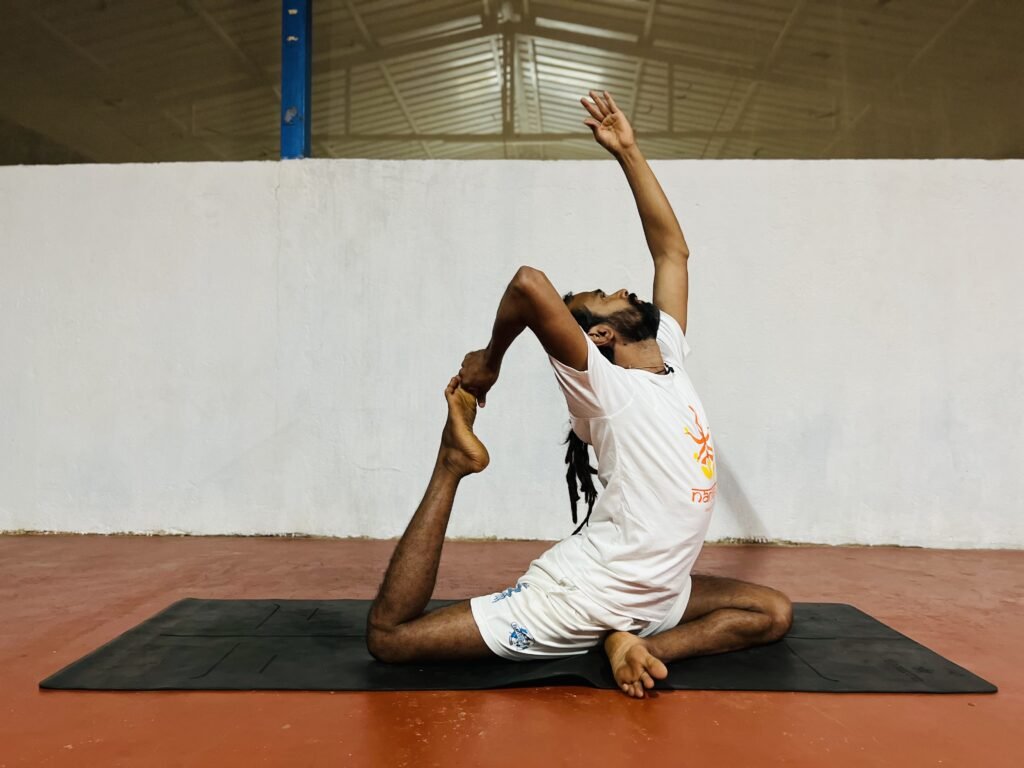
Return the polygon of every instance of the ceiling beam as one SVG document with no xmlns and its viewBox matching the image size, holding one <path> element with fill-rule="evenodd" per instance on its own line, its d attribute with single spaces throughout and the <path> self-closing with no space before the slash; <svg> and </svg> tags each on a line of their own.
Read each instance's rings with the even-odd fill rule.
<svg viewBox="0 0 1024 768">
<path fill-rule="evenodd" d="M 328 51 L 314 52 L 313 63 L 324 65 L 331 71 L 383 63 L 413 55 L 473 42 L 492 39 L 502 33 L 582 46 L 648 61 L 656 61 L 709 74 L 812 91 L 830 91 L 842 86 L 859 91 L 868 91 L 879 86 L 882 82 L 844 83 L 830 76 L 792 75 L 760 70 L 760 68 L 710 60 L 706 58 L 633 42 L 541 26 L 533 18 L 526 16 L 517 21 L 499 21 L 496 11 L 486 6 L 478 29 L 395 45 L 383 46 L 366 46 L 360 51 L 344 54 Z M 236 94 L 241 89 L 237 81 L 205 87 L 168 90 L 154 98 L 166 103 L 185 103 Z"/>
<path fill-rule="evenodd" d="M 202 20 L 205 25 L 222 41 L 236 59 L 241 63 L 249 78 L 253 83 L 267 88 L 275 98 L 276 102 L 280 104 L 281 92 L 276 80 L 272 78 L 254 58 L 244 51 L 241 47 L 205 7 L 201 0 L 183 0 L 186 7 Z"/>
<path fill-rule="evenodd" d="M 514 35 L 501 34 L 501 85 L 502 107 L 502 136 L 509 137 L 515 135 L 516 75 L 514 68 L 516 39 Z M 505 155 L 508 160 L 508 153 L 507 148 Z"/>
<path fill-rule="evenodd" d="M 479 28 L 460 33 L 440 36 L 404 44 L 369 48 L 353 53 L 339 54 L 330 50 L 313 51 L 313 65 L 324 65 L 330 72 L 388 62 L 415 54 L 487 39 L 497 35 L 499 31 L 497 22 L 486 22 Z M 237 94 L 243 87 L 236 81 L 195 88 L 181 88 L 169 89 L 160 94 L 155 94 L 155 98 L 166 104 L 187 103 Z M 272 75 L 280 74 L 278 69 L 268 71 Z"/>
<path fill-rule="evenodd" d="M 877 90 L 875 94 L 886 94 L 891 93 L 898 88 L 921 60 L 945 37 L 956 27 L 967 13 L 977 4 L 980 0 L 965 0 L 958 10 L 935 32 L 915 54 L 906 65 L 892 80 L 886 87 Z M 853 119 L 840 126 L 831 139 L 825 146 L 819 156 L 827 159 L 836 145 L 851 134 L 875 108 L 877 101 L 877 95 L 876 99 L 866 104 Z"/>
<path fill-rule="evenodd" d="M 647 59 L 639 58 L 637 62 L 631 94 L 630 105 L 626 114 L 628 119 L 635 121 L 635 117 L 638 106 L 644 69 Z M 657 6 L 657 0 L 649 0 L 648 9 L 642 33 L 639 40 L 639 45 L 644 48 L 650 45 L 654 19 Z"/>
<path fill-rule="evenodd" d="M 823 90 L 832 85 L 828 78 L 770 73 L 759 73 L 756 67 L 713 61 L 703 57 L 668 50 L 651 44 L 642 46 L 639 42 L 632 42 L 565 30 L 539 26 L 534 20 L 525 20 L 517 24 L 517 33 L 540 39 L 588 47 L 625 56 L 673 64 L 706 73 L 727 77 L 757 80 L 790 87 Z"/>
<path fill-rule="evenodd" d="M 539 74 L 535 40 L 524 36 L 523 41 L 527 48 L 530 67 L 530 83 L 532 87 L 533 100 L 536 111 L 536 133 L 543 133 L 543 109 L 541 99 Z M 521 0 L 520 19 L 530 19 L 532 14 L 529 0 Z M 541 159 L 547 159 L 545 149 L 542 144 L 539 149 Z M 523 93 L 524 100 L 526 99 L 525 74 L 522 79 L 524 87 L 519 90 Z M 528 111 L 524 103 L 523 115 L 527 115 Z M 525 65 L 520 61 L 521 67 Z"/>
<path fill-rule="evenodd" d="M 729 127 L 734 129 L 740 126 L 762 83 L 764 77 L 770 73 L 786 39 L 807 6 L 808 0 L 797 0 L 787 17 L 775 39 L 768 54 L 758 67 L 757 78 L 750 82 Z M 721 157 L 727 155 L 728 141 L 723 141 L 715 157 Z M 723 116 L 729 103 L 724 106 L 719 118 Z"/>
<path fill-rule="evenodd" d="M 281 101 L 281 94 L 277 74 L 268 73 L 261 65 L 238 44 L 233 37 L 216 19 L 203 4 L 202 0 L 183 0 L 183 4 L 198 17 L 217 38 L 221 40 L 231 53 L 240 63 L 248 79 L 256 88 L 263 89 L 269 92 L 274 108 L 279 110 Z M 316 154 L 322 156 L 329 156 L 329 152 L 321 145 L 316 147 Z"/>
<path fill-rule="evenodd" d="M 674 131 L 675 93 L 675 66 L 672 64 L 667 64 L 667 80 L 668 104 L 667 127 L 669 132 Z"/>
<path fill-rule="evenodd" d="M 387 62 L 416 54 L 494 37 L 503 32 L 556 42 L 572 44 L 650 61 L 658 61 L 725 77 L 734 77 L 791 87 L 822 91 L 839 86 L 839 81 L 825 76 L 786 75 L 773 72 L 759 73 L 757 67 L 733 64 L 638 43 L 541 26 L 533 18 L 525 17 L 518 21 L 500 21 L 492 9 L 488 16 L 481 15 L 481 28 L 398 45 L 367 47 L 363 50 L 346 54 L 328 52 L 314 53 L 314 62 L 328 64 L 332 70 Z M 238 86 L 230 83 L 205 89 L 168 92 L 160 98 L 169 101 L 191 100 L 230 94 L 238 90 Z M 850 84 L 850 87 L 867 90 L 878 83 Z"/>
<path fill-rule="evenodd" d="M 20 12 L 76 57 L 89 63 L 102 77 L 104 82 L 120 95 L 124 96 L 131 103 L 166 120 L 184 138 L 194 138 L 189 127 L 163 105 L 159 105 L 148 90 L 132 86 L 116 71 L 60 30 L 41 14 L 36 4 L 24 1 L 14 4 L 15 12 Z M 225 160 L 229 157 L 217 147 L 196 137 L 195 142 L 216 159 Z M 118 119 L 113 115 L 106 130 L 118 132 Z M 132 137 L 124 136 L 128 141 L 139 146 L 143 146 Z M 151 154 L 155 151 L 151 147 L 145 145 L 144 149 Z"/>
<path fill-rule="evenodd" d="M 536 111 L 537 109 L 537 127 L 539 132 L 543 132 L 543 111 L 540 93 L 540 87 L 538 66 L 535 43 L 532 39 L 528 39 L 528 43 L 530 51 L 531 67 L 531 78 L 534 92 Z"/>
<path fill-rule="evenodd" d="M 378 68 L 385 80 L 399 108 L 414 134 L 420 133 L 415 120 L 400 92 L 384 60 L 377 61 Z M 368 50 L 380 50 L 380 47 L 370 33 L 360 14 L 351 0 L 345 0 L 345 6 L 358 29 L 365 45 Z M 423 151 L 427 157 L 433 159 L 434 156 L 429 147 L 423 140 L 418 140 Z M 332 138 L 331 142 L 336 143 Z"/>
<path fill-rule="evenodd" d="M 349 134 L 327 132 L 316 134 L 316 138 L 332 144 L 364 142 L 403 142 L 480 143 L 487 144 L 505 142 L 521 144 L 578 141 L 592 141 L 592 134 L 583 132 L 561 133 L 530 133 L 514 134 L 508 137 L 501 133 L 357 133 Z M 718 131 L 707 129 L 699 129 L 669 132 L 665 131 L 637 132 L 637 140 L 685 140 L 723 137 L 742 139 L 777 138 L 788 138 L 829 134 L 835 132 L 830 129 L 805 128 L 801 129 L 773 129 Z M 236 138 L 255 139 L 272 138 L 269 134 L 261 133 L 235 134 Z"/>
</svg>

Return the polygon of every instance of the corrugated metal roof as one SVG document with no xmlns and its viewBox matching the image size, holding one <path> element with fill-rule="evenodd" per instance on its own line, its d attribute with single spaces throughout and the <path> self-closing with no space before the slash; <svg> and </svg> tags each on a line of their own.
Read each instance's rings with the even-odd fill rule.
<svg viewBox="0 0 1024 768">
<path fill-rule="evenodd" d="M 610 90 L 631 118 L 650 157 L 663 157 L 1024 156 L 1024 3 L 1008 0 L 513 0 L 314 0 L 314 153 L 321 156 L 416 158 L 604 157 L 585 127 L 578 99 L 590 88 Z M 0 57 L 0 117 L 96 161 L 274 158 L 279 152 L 280 0 L 8 0 L 11 29 Z"/>
</svg>

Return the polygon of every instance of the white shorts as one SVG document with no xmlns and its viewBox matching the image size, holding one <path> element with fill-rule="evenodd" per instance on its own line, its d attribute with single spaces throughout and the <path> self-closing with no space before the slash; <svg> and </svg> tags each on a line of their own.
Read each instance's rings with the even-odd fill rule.
<svg viewBox="0 0 1024 768">
<path fill-rule="evenodd" d="M 470 602 L 472 613 L 484 641 L 497 656 L 512 660 L 535 660 L 540 658 L 582 654 L 602 641 L 610 630 L 634 632 L 642 636 L 650 636 L 678 625 L 689 599 L 691 583 L 688 577 L 685 587 L 665 618 L 657 622 L 632 619 L 609 611 L 585 595 L 566 579 L 556 577 L 533 562 L 514 587 L 490 595 L 475 597 Z"/>
</svg>

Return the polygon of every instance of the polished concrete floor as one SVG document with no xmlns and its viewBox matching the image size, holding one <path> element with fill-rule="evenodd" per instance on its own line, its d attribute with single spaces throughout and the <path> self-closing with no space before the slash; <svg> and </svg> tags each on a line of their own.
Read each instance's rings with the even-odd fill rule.
<svg viewBox="0 0 1024 768">
<path fill-rule="evenodd" d="M 44 677 L 182 597 L 368 598 L 373 593 L 394 542 L 351 540 L 144 537 L 0 536 L 0 766 L 471 766 L 943 766 L 1024 766 L 1024 551 L 949 551 L 887 548 L 771 547 L 708 546 L 697 571 L 773 584 L 798 601 L 847 601 L 1001 687 L 996 695 L 851 695 L 726 692 L 668 692 L 640 702 L 611 691 L 572 687 L 473 692 L 367 693 L 119 693 L 41 692 L 36 685 Z M 508 586 L 546 545 L 540 542 L 449 542 L 435 594 L 460 597 Z"/>
</svg>

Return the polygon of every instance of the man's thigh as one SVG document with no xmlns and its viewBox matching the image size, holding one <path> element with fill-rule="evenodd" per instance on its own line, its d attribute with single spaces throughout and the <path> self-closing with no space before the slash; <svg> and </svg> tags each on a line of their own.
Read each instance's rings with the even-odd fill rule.
<svg viewBox="0 0 1024 768">
<path fill-rule="evenodd" d="M 602 641 L 609 628 L 594 609 L 594 605 L 576 587 L 566 580 L 557 581 L 544 570 L 532 565 L 516 585 L 500 592 L 471 599 L 471 608 L 486 642 L 495 655 L 512 660 L 530 660 L 582 654 Z"/>
<path fill-rule="evenodd" d="M 416 619 L 385 631 L 371 629 L 368 638 L 368 644 L 372 653 L 382 661 L 403 662 L 481 659 L 495 656 L 481 636 L 468 601 L 462 601 L 427 613 Z"/>
<path fill-rule="evenodd" d="M 690 598 L 680 623 L 692 621 L 719 609 L 728 608 L 755 611 L 772 614 L 788 611 L 789 600 L 783 593 L 769 587 L 724 577 L 697 575 L 691 575 L 692 583 Z"/>
</svg>

